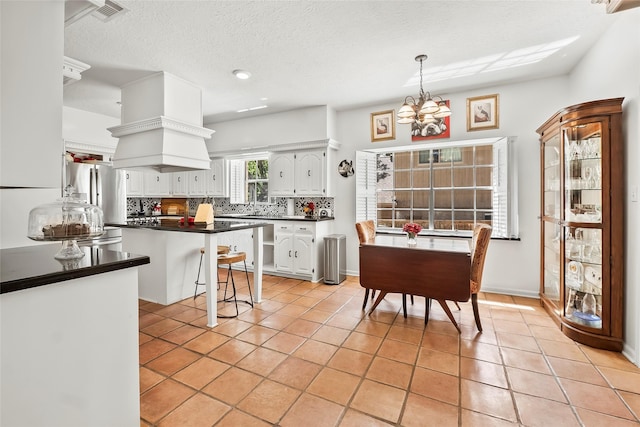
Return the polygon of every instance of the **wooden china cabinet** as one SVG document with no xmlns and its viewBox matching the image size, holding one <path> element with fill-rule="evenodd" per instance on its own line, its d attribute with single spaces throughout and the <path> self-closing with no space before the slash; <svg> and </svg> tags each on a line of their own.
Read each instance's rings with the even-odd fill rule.
<svg viewBox="0 0 640 427">
<path fill-rule="evenodd" d="M 564 334 L 576 341 L 594 347 L 617 351 L 622 350 L 624 276 L 623 272 L 624 250 L 624 200 L 622 120 L 622 97 L 579 104 L 562 109 L 546 121 L 537 131 L 540 135 L 541 163 L 541 303 L 559 325 Z"/>
</svg>

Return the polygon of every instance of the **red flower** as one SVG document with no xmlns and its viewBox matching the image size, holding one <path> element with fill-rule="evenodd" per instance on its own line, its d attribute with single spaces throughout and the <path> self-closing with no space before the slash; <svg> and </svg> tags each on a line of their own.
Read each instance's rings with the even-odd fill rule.
<svg viewBox="0 0 640 427">
<path fill-rule="evenodd" d="M 316 209 L 315 208 L 315 206 L 313 202 L 309 202 L 307 203 L 307 207 L 308 207 L 312 210 Z"/>
<path fill-rule="evenodd" d="M 422 226 L 420 224 L 414 223 L 405 223 L 403 227 L 403 232 L 411 233 L 413 234 L 417 234 L 422 230 Z"/>
</svg>

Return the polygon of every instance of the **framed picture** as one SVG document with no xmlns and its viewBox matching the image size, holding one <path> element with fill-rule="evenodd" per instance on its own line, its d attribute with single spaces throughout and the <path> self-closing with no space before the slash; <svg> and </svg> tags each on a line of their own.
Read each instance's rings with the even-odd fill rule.
<svg viewBox="0 0 640 427">
<path fill-rule="evenodd" d="M 467 98 L 467 131 L 495 129 L 499 128 L 499 94 L 493 94 L 477 97 Z"/>
<path fill-rule="evenodd" d="M 434 122 L 422 124 L 423 123 L 412 123 L 411 137 L 412 141 L 419 141 L 442 138 L 450 138 L 450 117 L 436 118 Z M 450 107 L 450 100 L 445 100 L 447 107 Z"/>
<path fill-rule="evenodd" d="M 374 142 L 389 140 L 395 139 L 395 130 L 394 109 L 386 111 L 371 113 L 371 141 Z"/>
</svg>

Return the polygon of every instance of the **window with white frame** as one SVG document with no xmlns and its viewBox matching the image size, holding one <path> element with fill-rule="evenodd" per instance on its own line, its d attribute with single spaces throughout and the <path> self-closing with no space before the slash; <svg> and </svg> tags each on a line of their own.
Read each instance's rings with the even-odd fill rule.
<svg viewBox="0 0 640 427">
<path fill-rule="evenodd" d="M 378 229 L 401 230 L 405 223 L 414 222 L 423 226 L 423 234 L 470 234 L 477 222 L 492 225 L 493 237 L 518 238 L 516 173 L 512 150 L 513 138 L 494 138 L 484 140 L 453 142 L 381 150 L 357 153 L 356 184 L 356 220 L 374 219 Z"/>
<path fill-rule="evenodd" d="M 268 203 L 269 199 L 268 194 L 268 158 L 239 159 L 230 160 L 230 203 L 235 204 L 245 204 Z"/>
</svg>

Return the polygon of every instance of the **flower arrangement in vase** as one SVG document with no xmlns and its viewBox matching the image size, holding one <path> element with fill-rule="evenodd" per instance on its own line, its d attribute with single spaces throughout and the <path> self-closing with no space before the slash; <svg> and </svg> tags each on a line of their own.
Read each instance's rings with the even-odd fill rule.
<svg viewBox="0 0 640 427">
<path fill-rule="evenodd" d="M 310 201 L 303 205 L 303 211 L 306 217 L 312 217 L 314 214 L 315 206 L 314 202 Z"/>
<path fill-rule="evenodd" d="M 418 233 L 422 230 L 422 226 L 420 224 L 414 223 L 405 223 L 402 230 L 407 233 L 408 239 L 408 245 L 416 245 L 417 243 L 416 237 Z"/>
</svg>

